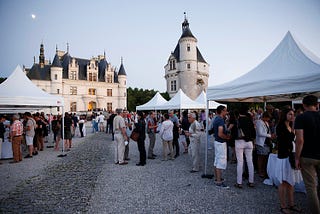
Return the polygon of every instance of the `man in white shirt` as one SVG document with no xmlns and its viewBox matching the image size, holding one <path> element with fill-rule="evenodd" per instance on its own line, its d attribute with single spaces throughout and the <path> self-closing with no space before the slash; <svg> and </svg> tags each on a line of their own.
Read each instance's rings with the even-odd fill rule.
<svg viewBox="0 0 320 214">
<path fill-rule="evenodd" d="M 169 119 L 169 116 L 166 112 L 164 115 L 164 119 L 165 119 L 162 123 L 161 128 L 159 134 L 163 142 L 163 160 L 166 161 L 167 159 L 167 150 L 166 152 L 167 147 L 169 148 L 170 156 L 172 157 L 169 159 L 174 160 L 174 156 L 172 143 L 173 139 L 173 126 L 174 126 L 173 122 Z"/>
<path fill-rule="evenodd" d="M 190 137 L 190 152 L 193 164 L 193 167 L 191 171 L 190 172 L 192 173 L 197 172 L 199 171 L 200 163 L 200 143 L 201 131 L 201 127 L 200 123 L 196 120 L 196 115 L 195 113 L 191 113 L 188 115 L 188 119 L 190 123 L 189 132 L 186 133 L 186 135 Z"/>
<path fill-rule="evenodd" d="M 100 132 L 104 132 L 104 121 L 105 117 L 101 111 L 100 114 L 98 117 L 99 126 L 99 130 Z"/>
<path fill-rule="evenodd" d="M 115 163 L 120 165 L 124 165 L 129 163 L 128 162 L 124 160 L 125 145 L 125 141 L 128 141 L 128 137 L 126 133 L 126 127 L 124 119 L 122 116 L 122 109 L 116 109 L 117 117 L 116 115 L 113 121 L 113 129 L 115 140 Z"/>
</svg>

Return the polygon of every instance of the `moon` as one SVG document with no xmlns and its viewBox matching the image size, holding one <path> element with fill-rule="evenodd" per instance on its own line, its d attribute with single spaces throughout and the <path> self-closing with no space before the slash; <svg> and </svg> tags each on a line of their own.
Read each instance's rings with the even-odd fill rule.
<svg viewBox="0 0 320 214">
<path fill-rule="evenodd" d="M 36 17 L 36 15 L 35 14 L 31 14 L 32 19 L 35 19 Z"/>
</svg>

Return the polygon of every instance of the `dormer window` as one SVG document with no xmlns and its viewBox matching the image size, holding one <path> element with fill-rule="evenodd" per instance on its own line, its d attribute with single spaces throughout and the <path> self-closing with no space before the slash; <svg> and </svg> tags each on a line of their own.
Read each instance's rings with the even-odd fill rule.
<svg viewBox="0 0 320 214">
<path fill-rule="evenodd" d="M 170 59 L 169 66 L 170 70 L 172 70 L 176 69 L 175 61 L 173 58 L 171 61 Z"/>
<path fill-rule="evenodd" d="M 75 71 L 70 71 L 69 78 L 69 79 L 74 80 L 76 80 L 77 76 L 77 72 Z"/>
<path fill-rule="evenodd" d="M 89 81 L 97 81 L 97 74 L 95 73 L 89 72 Z"/>
</svg>

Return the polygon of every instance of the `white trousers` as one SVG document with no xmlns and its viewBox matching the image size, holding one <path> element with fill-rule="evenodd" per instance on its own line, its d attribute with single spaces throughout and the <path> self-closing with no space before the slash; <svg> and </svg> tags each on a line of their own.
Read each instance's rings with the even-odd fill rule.
<svg viewBox="0 0 320 214">
<path fill-rule="evenodd" d="M 117 162 L 121 163 L 124 162 L 125 143 L 123 142 L 125 141 L 123 135 L 120 133 L 114 135 L 115 139 L 115 163 Z"/>
<path fill-rule="evenodd" d="M 243 158 L 243 154 L 245 154 L 248 167 L 249 177 L 249 181 L 250 183 L 254 183 L 254 170 L 252 158 L 253 145 L 252 141 L 247 142 L 241 139 L 242 140 L 235 140 L 235 149 L 237 161 L 237 182 L 238 184 L 242 184 L 243 164 L 244 163 Z"/>
</svg>

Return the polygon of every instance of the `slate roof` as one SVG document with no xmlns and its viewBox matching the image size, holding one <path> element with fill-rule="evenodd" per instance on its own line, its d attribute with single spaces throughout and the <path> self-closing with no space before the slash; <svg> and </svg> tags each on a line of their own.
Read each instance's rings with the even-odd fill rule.
<svg viewBox="0 0 320 214">
<path fill-rule="evenodd" d="M 118 72 L 115 71 L 114 76 L 114 83 L 119 83 L 118 78 Z"/>
<path fill-rule="evenodd" d="M 39 64 L 35 63 L 33 65 L 30 69 L 25 69 L 28 70 L 27 75 L 30 79 L 41 80 L 51 80 L 50 71 L 51 73 L 51 67 L 62 67 L 63 72 L 62 77 L 64 79 L 69 79 L 69 65 L 74 58 L 78 66 L 78 80 L 87 80 L 87 67 L 90 63 L 90 59 L 85 59 L 73 57 L 67 52 L 59 59 L 58 53 L 57 55 L 56 53 L 52 64 L 45 65 L 42 69 Z M 98 68 L 98 82 L 105 82 L 105 71 L 108 65 L 108 63 L 105 58 L 104 58 L 99 61 L 95 60 L 95 64 Z M 126 73 L 122 61 L 120 68 L 118 72 L 114 71 L 114 82 L 118 84 L 118 75 L 126 75 Z"/>
<path fill-rule="evenodd" d="M 29 79 L 42 80 L 51 80 L 50 75 L 50 71 L 51 65 L 44 65 L 44 66 L 42 69 L 39 64 L 34 64 L 30 70 L 27 75 Z"/>
<path fill-rule="evenodd" d="M 119 69 L 118 75 L 122 75 L 126 76 L 126 73 L 122 62 Z"/>
<path fill-rule="evenodd" d="M 105 80 L 105 69 L 106 69 L 108 64 L 106 60 L 105 59 L 104 57 L 103 59 L 101 59 L 98 65 L 98 71 L 99 81 L 100 81 L 104 82 Z"/>
<path fill-rule="evenodd" d="M 176 46 L 176 47 L 173 53 L 173 56 L 176 58 L 177 62 L 180 62 L 180 53 L 179 42 Z M 198 48 L 197 46 L 197 58 L 198 62 L 200 62 L 207 63 L 203 57 L 201 53 Z"/>
<path fill-rule="evenodd" d="M 183 31 L 183 32 L 180 38 L 189 37 L 191 37 L 197 39 L 195 37 L 192 33 L 189 27 L 186 27 Z"/>
<path fill-rule="evenodd" d="M 54 61 L 53 59 L 52 67 L 62 67 L 58 54 L 55 54 Z"/>
</svg>

